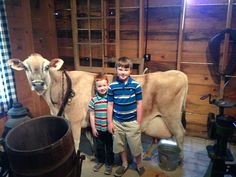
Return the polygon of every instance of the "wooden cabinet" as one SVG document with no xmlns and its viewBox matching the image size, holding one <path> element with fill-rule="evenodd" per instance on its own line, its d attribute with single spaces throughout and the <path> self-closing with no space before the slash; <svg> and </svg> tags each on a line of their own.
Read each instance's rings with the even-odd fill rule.
<svg viewBox="0 0 236 177">
<path fill-rule="evenodd" d="M 71 64 L 73 60 L 74 69 L 94 72 L 115 73 L 114 64 L 117 59 L 122 56 L 126 56 L 132 59 L 135 67 L 134 73 L 142 73 L 143 69 L 143 33 L 144 35 L 143 26 L 143 1 L 131 1 L 130 7 L 126 7 L 120 0 L 82 0 L 78 1 L 74 0 L 66 1 L 55 0 L 55 7 L 56 23 L 58 42 L 59 56 L 66 60 L 66 63 Z M 133 42 L 128 41 L 127 39 L 123 40 L 123 37 L 128 37 L 126 36 L 135 37 L 135 41 Z M 136 19 L 134 26 L 129 27 L 132 20 Z"/>
</svg>

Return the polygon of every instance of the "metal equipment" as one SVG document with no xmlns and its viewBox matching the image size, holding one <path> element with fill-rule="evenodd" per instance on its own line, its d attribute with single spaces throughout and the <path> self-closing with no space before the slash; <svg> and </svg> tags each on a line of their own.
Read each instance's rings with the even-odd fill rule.
<svg viewBox="0 0 236 177">
<path fill-rule="evenodd" d="M 233 136 L 234 129 L 236 128 L 236 123 L 235 118 L 229 115 L 224 114 L 224 109 L 227 108 L 232 108 L 236 106 L 234 102 L 223 100 L 225 99 L 212 99 L 211 93 L 207 95 L 200 98 L 203 100 L 209 98 L 209 104 L 213 104 L 219 108 L 219 114 L 215 116 L 214 113 L 209 113 L 208 116 L 208 133 L 209 137 L 215 139 L 216 141 L 214 145 L 209 145 L 206 147 L 208 154 L 208 155 L 211 160 L 207 170 L 204 176 L 205 177 L 224 177 L 224 175 L 230 175 L 234 177 L 236 176 L 236 164 L 229 163 L 234 161 L 234 158 L 231 152 L 227 147 L 227 145 L 229 138 Z"/>
</svg>

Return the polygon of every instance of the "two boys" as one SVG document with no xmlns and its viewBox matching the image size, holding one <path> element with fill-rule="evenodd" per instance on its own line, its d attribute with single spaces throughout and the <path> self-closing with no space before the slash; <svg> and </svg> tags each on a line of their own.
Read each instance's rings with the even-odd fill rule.
<svg viewBox="0 0 236 177">
<path fill-rule="evenodd" d="M 118 177 L 122 176 L 128 169 L 127 150 L 128 145 L 136 161 L 138 174 L 141 175 L 143 174 L 145 170 L 142 164 L 142 160 L 141 156 L 142 152 L 141 135 L 141 131 L 140 127 L 142 116 L 142 90 L 140 84 L 131 77 L 130 76 L 132 69 L 132 64 L 131 60 L 126 57 L 122 57 L 117 61 L 116 65 L 117 79 L 109 85 L 107 93 L 107 125 L 108 131 L 112 134 L 113 140 L 113 153 L 119 153 L 121 157 L 122 164 L 115 172 L 115 176 Z M 91 122 L 92 130 L 94 125 L 93 118 Z M 91 113 L 95 110 L 90 110 L 90 121 L 91 119 Z M 96 92 L 100 93 L 99 92 L 96 86 Z M 93 132 L 97 132 L 94 129 Z"/>
</svg>

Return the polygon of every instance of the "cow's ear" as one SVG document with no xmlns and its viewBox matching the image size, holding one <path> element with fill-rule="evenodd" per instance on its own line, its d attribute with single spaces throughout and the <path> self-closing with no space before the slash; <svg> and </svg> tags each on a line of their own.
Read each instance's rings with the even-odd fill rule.
<svg viewBox="0 0 236 177">
<path fill-rule="evenodd" d="M 54 60 L 53 58 L 50 62 L 50 69 L 55 70 L 59 70 L 62 66 L 64 62 L 62 59 L 56 58 Z"/>
<path fill-rule="evenodd" d="M 23 63 L 20 59 L 11 59 L 7 61 L 7 64 L 11 66 L 11 68 L 15 69 L 16 70 L 20 70 L 18 71 L 23 70 L 25 69 L 25 67 Z"/>
</svg>

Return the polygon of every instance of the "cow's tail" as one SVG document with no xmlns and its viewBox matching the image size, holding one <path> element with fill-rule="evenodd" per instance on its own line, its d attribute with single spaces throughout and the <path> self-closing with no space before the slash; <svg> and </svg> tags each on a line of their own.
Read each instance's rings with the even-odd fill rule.
<svg viewBox="0 0 236 177">
<path fill-rule="evenodd" d="M 187 81 L 186 79 L 185 91 L 183 100 L 182 105 L 182 114 L 181 121 L 184 128 L 185 130 L 186 128 L 187 123 L 186 118 L 186 103 L 187 99 L 188 87 L 188 80 L 186 75 L 186 77 Z"/>
</svg>

